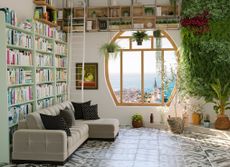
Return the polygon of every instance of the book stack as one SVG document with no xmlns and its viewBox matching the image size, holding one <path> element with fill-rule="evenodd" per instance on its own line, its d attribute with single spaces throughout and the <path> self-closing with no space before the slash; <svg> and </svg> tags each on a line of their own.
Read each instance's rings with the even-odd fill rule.
<svg viewBox="0 0 230 167">
<path fill-rule="evenodd" d="M 64 80 L 67 80 L 67 70 L 57 70 L 56 73 L 56 80 L 58 81 L 62 80 L 60 81 Z"/>
<path fill-rule="evenodd" d="M 28 66 L 32 65 L 32 53 L 29 51 L 20 51 L 15 49 L 11 49 L 7 48 L 7 64 L 10 65 L 17 65 Z"/>
<path fill-rule="evenodd" d="M 36 72 L 36 82 L 40 83 L 43 82 L 48 82 L 53 80 L 53 71 L 50 69 L 37 69 Z"/>
<path fill-rule="evenodd" d="M 8 104 L 10 105 L 14 105 L 20 103 L 26 102 L 31 100 L 33 99 L 32 94 L 32 87 L 30 86 L 24 86 L 26 87 L 13 88 L 9 88 L 8 91 Z"/>
<path fill-rule="evenodd" d="M 61 57 L 56 56 L 55 59 L 55 66 L 58 67 L 66 67 L 67 65 L 66 59 Z"/>
<path fill-rule="evenodd" d="M 41 38 L 37 38 L 35 41 L 35 45 L 36 49 L 42 51 L 46 52 L 50 52 L 51 54 L 52 50 L 52 43 L 45 39 Z"/>
<path fill-rule="evenodd" d="M 7 23 L 15 26 L 17 23 L 17 19 L 15 11 L 8 8 L 0 8 L 0 11 L 3 11 L 5 14 L 5 22 Z"/>
<path fill-rule="evenodd" d="M 19 121 L 27 118 L 28 114 L 32 112 L 33 108 L 31 103 L 27 103 L 29 104 L 25 104 L 20 106 L 11 107 L 9 110 L 8 118 L 9 120 L 9 125 L 10 127 L 18 123 Z"/>
<path fill-rule="evenodd" d="M 44 99 L 37 102 L 37 107 L 38 111 L 40 109 L 46 108 L 50 106 L 54 105 L 54 98 L 50 98 L 48 99 Z"/>
<path fill-rule="evenodd" d="M 42 67 L 47 66 L 45 67 L 49 66 L 53 66 L 53 64 L 52 57 L 50 55 L 42 54 L 37 54 L 36 57 L 36 66 L 38 67 Z"/>
<path fill-rule="evenodd" d="M 10 45 L 14 45 L 27 48 L 32 48 L 32 36 L 18 31 L 11 29 L 7 29 L 7 43 Z"/>
<path fill-rule="evenodd" d="M 9 85 L 20 84 L 25 84 L 32 83 L 32 71 L 30 70 L 24 70 L 23 68 L 19 68 L 13 69 L 9 68 L 7 69 L 8 83 Z"/>
<path fill-rule="evenodd" d="M 54 95 L 53 89 L 53 85 L 51 84 L 43 84 L 42 85 L 38 85 L 36 86 L 37 96 L 38 100 L 39 99 L 52 96 Z"/>
<path fill-rule="evenodd" d="M 49 26 L 40 22 L 38 22 L 36 21 L 34 25 L 35 33 L 40 34 L 38 35 L 42 35 L 48 37 L 53 37 L 54 28 L 52 28 Z"/>
<path fill-rule="evenodd" d="M 56 91 L 57 95 L 68 93 L 67 92 L 67 83 L 63 82 L 64 83 L 58 83 L 57 82 L 56 87 L 57 93 Z"/>
<path fill-rule="evenodd" d="M 54 29 L 54 31 L 53 35 L 56 40 L 65 41 L 67 40 L 67 36 L 66 33 L 59 31 L 56 29 Z"/>
<path fill-rule="evenodd" d="M 55 54 L 64 55 L 66 55 L 66 49 L 67 51 L 66 45 L 58 43 L 55 42 L 54 48 Z"/>
</svg>

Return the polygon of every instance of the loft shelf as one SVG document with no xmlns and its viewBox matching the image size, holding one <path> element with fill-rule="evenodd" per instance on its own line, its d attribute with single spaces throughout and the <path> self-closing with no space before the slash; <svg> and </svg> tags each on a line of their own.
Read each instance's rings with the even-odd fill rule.
<svg viewBox="0 0 230 167">
<path fill-rule="evenodd" d="M 57 10 L 57 9 L 44 1 L 40 0 L 34 0 L 34 4 L 44 6 L 48 7 L 47 8 L 47 9 L 56 10 Z"/>
<path fill-rule="evenodd" d="M 33 19 L 36 20 L 45 24 L 49 25 L 51 27 L 57 27 L 58 25 L 49 21 L 48 21 L 44 19 Z"/>
</svg>

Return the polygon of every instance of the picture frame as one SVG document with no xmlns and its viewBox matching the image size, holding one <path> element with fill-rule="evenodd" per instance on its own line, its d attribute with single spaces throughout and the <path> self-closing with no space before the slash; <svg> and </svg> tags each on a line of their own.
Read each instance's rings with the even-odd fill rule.
<svg viewBox="0 0 230 167">
<path fill-rule="evenodd" d="M 86 89 L 98 89 L 98 63 L 84 63 L 84 77 L 83 88 Z M 82 85 L 82 63 L 76 63 L 76 89 L 81 89 Z"/>
</svg>

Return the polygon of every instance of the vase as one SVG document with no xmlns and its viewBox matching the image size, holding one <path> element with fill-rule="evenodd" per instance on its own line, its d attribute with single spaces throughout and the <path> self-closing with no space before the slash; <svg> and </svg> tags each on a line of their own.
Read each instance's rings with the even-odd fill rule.
<svg viewBox="0 0 230 167">
<path fill-rule="evenodd" d="M 192 124 L 195 125 L 200 125 L 201 123 L 202 118 L 202 114 L 201 113 L 193 112 L 192 117 Z"/>
<path fill-rule="evenodd" d="M 215 128 L 221 130 L 226 130 L 230 129 L 230 124 L 229 117 L 225 115 L 218 115 L 218 116 L 215 122 Z"/>
</svg>

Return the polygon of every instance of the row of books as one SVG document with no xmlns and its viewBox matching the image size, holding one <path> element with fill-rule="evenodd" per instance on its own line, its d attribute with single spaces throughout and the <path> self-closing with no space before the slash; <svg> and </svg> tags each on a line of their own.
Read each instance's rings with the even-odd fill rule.
<svg viewBox="0 0 230 167">
<path fill-rule="evenodd" d="M 64 44 L 59 43 L 55 42 L 54 49 L 55 54 L 66 55 L 67 51 L 66 45 Z"/>
<path fill-rule="evenodd" d="M 36 56 L 36 66 L 40 67 L 49 66 L 53 66 L 53 59 L 51 55 L 42 54 L 38 53 Z"/>
<path fill-rule="evenodd" d="M 67 92 L 67 83 L 65 82 L 61 82 L 63 83 L 57 83 L 56 86 L 56 91 L 57 95 L 62 94 L 68 93 Z"/>
<path fill-rule="evenodd" d="M 13 105 L 16 104 L 21 103 L 32 100 L 33 99 L 32 92 L 32 87 L 30 86 L 23 86 L 25 87 L 9 88 L 8 91 L 8 103 L 9 105 Z"/>
<path fill-rule="evenodd" d="M 37 83 L 46 82 L 53 81 L 54 79 L 53 74 L 53 70 L 49 69 L 37 69 L 36 72 L 36 81 Z"/>
<path fill-rule="evenodd" d="M 9 110 L 8 117 L 9 121 L 9 125 L 10 127 L 16 124 L 21 120 L 26 119 L 29 113 L 31 113 L 33 109 L 33 105 L 30 103 L 22 105 L 13 107 L 12 106 Z"/>
<path fill-rule="evenodd" d="M 62 80 L 67 80 L 67 70 L 63 69 L 65 70 L 57 70 L 56 73 L 56 79 L 57 81 Z"/>
<path fill-rule="evenodd" d="M 67 63 L 66 58 L 61 57 L 57 56 L 55 58 L 55 66 L 58 67 L 67 67 Z"/>
<path fill-rule="evenodd" d="M 55 95 L 54 94 L 54 86 L 51 84 L 41 84 L 43 85 L 38 85 L 36 86 L 37 98 L 39 99 L 51 96 Z"/>
<path fill-rule="evenodd" d="M 34 25 L 35 32 L 40 35 L 46 36 L 49 37 L 53 37 L 54 29 L 56 29 L 49 26 L 46 24 L 39 22 L 36 21 Z"/>
<path fill-rule="evenodd" d="M 0 11 L 3 11 L 5 14 L 5 22 L 7 23 L 15 26 L 17 23 L 17 19 L 15 11 L 8 8 L 0 8 Z"/>
<path fill-rule="evenodd" d="M 47 40 L 43 38 L 37 38 L 35 41 L 35 48 L 38 50 L 46 52 L 52 52 L 53 49 L 51 48 L 53 48 L 52 43 Z"/>
<path fill-rule="evenodd" d="M 18 31 L 17 30 L 7 29 L 7 42 L 9 45 L 13 45 L 22 47 L 27 48 L 32 48 L 32 42 L 33 44 L 32 36 Z"/>
<path fill-rule="evenodd" d="M 32 83 L 32 71 L 30 70 L 26 70 L 22 68 L 9 68 L 7 69 L 8 83 L 9 85 L 20 84 Z"/>
<path fill-rule="evenodd" d="M 54 29 L 53 33 L 53 37 L 58 40 L 63 41 L 67 41 L 67 37 L 66 33 L 59 31 L 56 29 Z"/>
<path fill-rule="evenodd" d="M 45 99 L 38 101 L 37 102 L 37 110 L 49 107 L 50 106 L 54 105 L 54 100 L 56 99 L 52 98 L 47 98 L 49 99 Z"/>
<path fill-rule="evenodd" d="M 32 65 L 32 52 L 28 51 L 22 51 L 14 49 L 11 49 L 7 48 L 7 64 L 10 65 L 17 65 L 28 66 Z"/>
<path fill-rule="evenodd" d="M 57 103 L 61 103 L 66 101 L 67 99 L 67 95 L 62 95 L 64 96 L 58 96 L 57 99 Z"/>
</svg>

